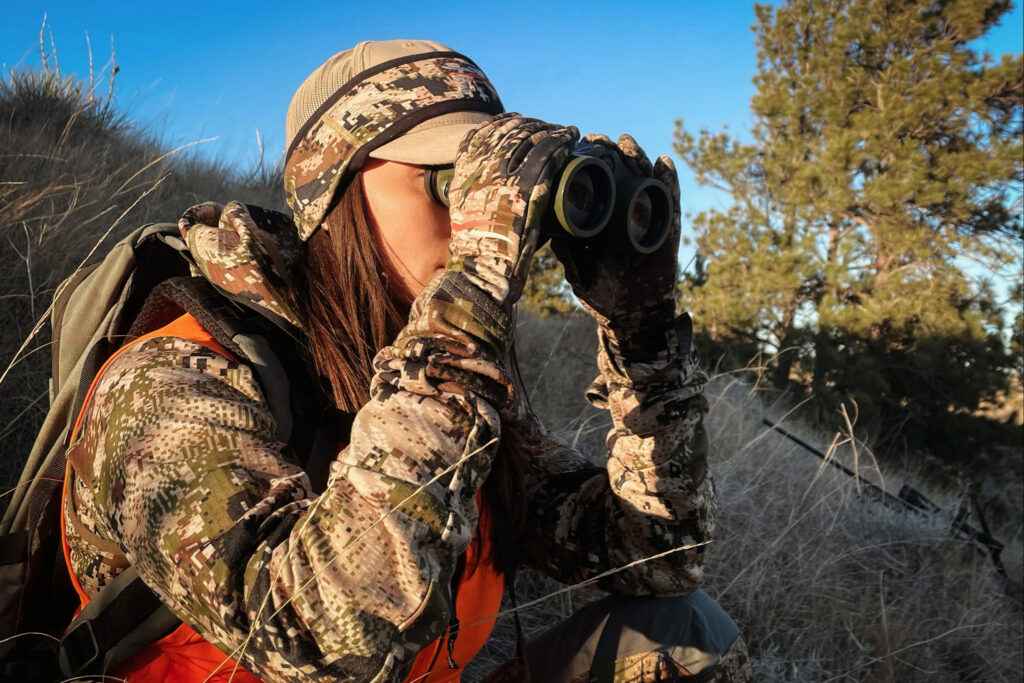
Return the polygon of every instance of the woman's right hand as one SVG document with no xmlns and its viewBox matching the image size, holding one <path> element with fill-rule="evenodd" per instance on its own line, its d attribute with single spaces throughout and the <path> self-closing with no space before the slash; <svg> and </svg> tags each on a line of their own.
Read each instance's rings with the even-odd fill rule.
<svg viewBox="0 0 1024 683">
<path fill-rule="evenodd" d="M 532 256 L 538 244 L 541 218 L 550 203 L 558 179 L 557 175 L 566 164 L 579 138 L 579 131 L 573 126 L 560 126 L 506 112 L 470 132 L 462 141 L 455 162 L 454 174 L 449 191 L 452 232 L 448 270 L 462 272 L 475 284 L 486 291 L 504 308 L 513 305 L 521 295 Z"/>
</svg>

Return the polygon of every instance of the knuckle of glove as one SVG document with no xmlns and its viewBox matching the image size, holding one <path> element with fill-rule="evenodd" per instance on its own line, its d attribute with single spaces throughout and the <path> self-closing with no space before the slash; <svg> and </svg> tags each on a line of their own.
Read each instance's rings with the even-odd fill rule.
<svg viewBox="0 0 1024 683">
<path fill-rule="evenodd" d="M 467 155 L 474 156 L 479 154 L 480 149 L 493 147 L 501 138 L 516 127 L 518 122 L 524 119 L 515 112 L 506 112 L 472 130 L 462 141 L 459 148 L 457 157 Z"/>
<path fill-rule="evenodd" d="M 551 126 L 534 134 L 526 141 L 518 147 L 508 160 L 509 169 L 526 180 L 535 181 L 542 177 L 544 170 L 551 169 L 559 164 L 551 162 L 563 161 L 567 158 L 575 141 L 571 131 L 565 128 Z"/>
<path fill-rule="evenodd" d="M 534 185 L 542 187 L 544 191 L 548 191 L 553 194 L 559 182 L 561 170 L 566 166 L 570 158 L 572 151 L 570 146 L 562 145 L 555 148 L 548 154 L 544 158 L 542 167 L 538 171 L 534 180 Z"/>
<path fill-rule="evenodd" d="M 654 164 L 653 174 L 655 178 L 663 183 L 671 189 L 675 200 L 679 201 L 679 188 L 678 173 L 674 163 L 668 155 L 660 155 Z"/>
<path fill-rule="evenodd" d="M 615 144 L 608 136 L 598 133 L 588 133 L 583 138 L 584 141 L 593 145 L 597 145 L 608 148 L 614 148 Z"/>
<path fill-rule="evenodd" d="M 638 177 L 652 177 L 654 173 L 653 166 L 643 149 L 629 133 L 622 133 L 613 147 L 620 161 L 631 174 Z"/>
<path fill-rule="evenodd" d="M 474 185 L 506 184 L 503 180 L 513 177 L 521 180 L 531 175 L 530 170 L 540 167 L 536 160 L 545 158 L 556 152 L 558 147 L 571 145 L 579 137 L 576 128 L 557 126 L 539 120 L 510 115 L 497 124 L 493 121 L 476 130 L 464 139 L 455 160 L 455 176 L 452 189 L 456 191 L 471 177 Z"/>
</svg>

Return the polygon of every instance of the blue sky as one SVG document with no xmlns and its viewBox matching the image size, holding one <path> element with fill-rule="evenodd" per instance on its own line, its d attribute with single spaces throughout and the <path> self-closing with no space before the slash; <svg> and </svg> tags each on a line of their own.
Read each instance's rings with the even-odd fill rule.
<svg viewBox="0 0 1024 683">
<path fill-rule="evenodd" d="M 57 0 L 46 2 L 18 2 L 5 8 L 0 34 L 0 65 L 4 69 L 39 65 L 39 29 L 45 12 L 63 72 L 88 76 L 86 31 L 91 39 L 96 72 L 109 60 L 112 39 L 120 67 L 115 98 L 121 109 L 175 146 L 214 136 L 216 140 L 198 146 L 200 153 L 246 167 L 258 157 L 256 130 L 260 131 L 269 161 L 282 155 L 284 115 L 292 93 L 310 72 L 332 54 L 365 39 L 428 38 L 444 42 L 475 59 L 497 86 L 507 109 L 615 137 L 623 130 L 632 133 L 652 158 L 672 150 L 673 121 L 682 116 L 690 129 L 727 127 L 740 135 L 750 127 L 749 101 L 756 67 L 752 3 L 727 0 L 704 2 L 659 1 L 640 3 L 593 1 L 587 3 L 420 1 L 282 3 L 253 0 L 244 3 L 96 2 Z M 998 28 L 980 41 L 979 47 L 995 54 L 1022 51 L 1022 15 L 1019 3 Z M 726 196 L 695 185 L 685 166 L 679 163 L 685 212 L 728 205 Z"/>
</svg>

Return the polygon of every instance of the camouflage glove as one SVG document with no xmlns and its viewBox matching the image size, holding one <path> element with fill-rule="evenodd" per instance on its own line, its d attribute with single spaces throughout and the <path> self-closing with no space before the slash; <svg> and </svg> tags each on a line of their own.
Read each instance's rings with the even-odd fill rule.
<svg viewBox="0 0 1024 683">
<path fill-rule="evenodd" d="M 620 368 L 639 363 L 651 363 L 664 358 L 664 351 L 675 352 L 681 342 L 690 342 L 678 337 L 689 336 L 689 318 L 681 319 L 684 327 L 676 333 L 675 292 L 678 269 L 678 251 L 680 236 L 679 187 L 675 166 L 668 156 L 660 156 L 654 166 L 630 134 L 622 134 L 617 145 L 604 135 L 589 134 L 584 139 L 588 149 L 579 150 L 603 158 L 611 164 L 625 167 L 632 175 L 654 177 L 670 188 L 674 208 L 670 235 L 658 250 L 650 254 L 639 254 L 630 245 L 624 225 L 609 224 L 598 237 L 587 240 L 556 237 L 552 239 L 552 248 L 564 267 L 566 279 L 584 306 L 598 322 L 610 353 Z"/>
<path fill-rule="evenodd" d="M 551 201 L 557 173 L 564 167 L 579 137 L 579 130 L 507 113 L 479 127 L 466 136 L 459 148 L 449 193 L 452 234 L 447 270 L 461 273 L 475 285 L 489 294 L 500 308 L 508 312 L 521 295 L 532 257 L 538 245 L 541 217 Z"/>
</svg>

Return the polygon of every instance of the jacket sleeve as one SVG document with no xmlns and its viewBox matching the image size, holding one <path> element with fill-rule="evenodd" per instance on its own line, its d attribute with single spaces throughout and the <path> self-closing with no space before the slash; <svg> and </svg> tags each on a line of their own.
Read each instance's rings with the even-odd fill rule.
<svg viewBox="0 0 1024 683">
<path fill-rule="evenodd" d="M 610 411 L 612 426 L 606 438 L 608 453 L 606 468 L 595 467 L 583 455 L 537 429 L 538 443 L 529 469 L 530 529 L 527 551 L 529 565 L 565 583 L 575 583 L 661 553 L 667 554 L 603 578 L 598 585 L 612 592 L 635 595 L 673 595 L 692 591 L 702 582 L 704 547 L 667 552 L 712 540 L 717 504 L 713 482 L 707 468 L 707 438 L 702 421 L 709 407 L 703 393 L 707 377 L 690 342 L 690 321 L 684 314 L 676 323 L 677 333 L 668 336 L 675 342 L 654 362 L 633 363 L 610 351 L 609 330 L 598 327 L 598 377 L 588 392 L 591 402 Z"/>
<path fill-rule="evenodd" d="M 396 680 L 418 650 L 441 634 L 449 619 L 451 575 L 477 524 L 476 491 L 487 475 L 501 428 L 495 404 L 507 400 L 509 381 L 496 359 L 502 354 L 469 333 L 472 306 L 438 300 L 436 284 L 418 300 L 408 325 L 393 345 L 378 353 L 370 400 L 356 416 L 349 445 L 332 464 L 326 492 L 317 497 L 285 445 L 275 441 L 274 419 L 249 368 L 176 337 L 150 340 L 113 362 L 99 385 L 89 422 L 94 446 L 91 476 L 104 533 L 119 544 L 143 578 L 177 615 L 226 653 L 266 680 L 306 680 L 314 673 L 327 679 Z"/>
</svg>

